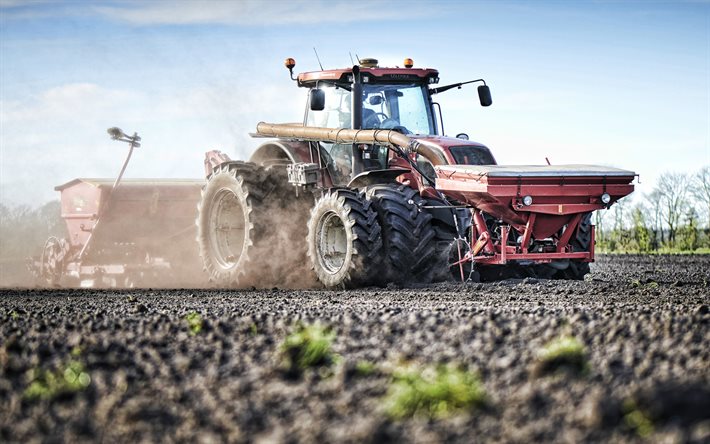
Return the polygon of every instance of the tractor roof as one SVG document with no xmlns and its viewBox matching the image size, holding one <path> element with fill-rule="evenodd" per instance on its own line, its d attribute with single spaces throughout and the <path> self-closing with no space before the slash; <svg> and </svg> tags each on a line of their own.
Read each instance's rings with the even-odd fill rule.
<svg viewBox="0 0 710 444">
<path fill-rule="evenodd" d="M 439 78 L 437 69 L 423 68 L 398 68 L 376 67 L 360 67 L 360 72 L 364 83 L 414 83 L 433 84 L 438 83 Z M 298 85 L 304 87 L 313 87 L 317 82 L 340 83 L 350 83 L 349 77 L 352 75 L 352 68 L 344 68 L 301 73 L 298 76 Z"/>
</svg>

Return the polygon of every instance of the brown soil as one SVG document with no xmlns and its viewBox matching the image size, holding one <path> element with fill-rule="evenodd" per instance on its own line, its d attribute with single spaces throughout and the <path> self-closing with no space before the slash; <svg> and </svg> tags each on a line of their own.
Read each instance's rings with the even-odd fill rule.
<svg viewBox="0 0 710 444">
<path fill-rule="evenodd" d="M 528 279 L 469 285 L 447 284 L 417 288 L 376 288 L 357 291 L 101 290 L 4 290 L 0 291 L 0 442 L 63 441 L 135 442 L 139 441 L 336 442 L 608 441 L 639 441 L 644 433 L 632 411 L 642 412 L 651 441 L 702 442 L 710 439 L 710 256 L 601 256 L 584 283 Z M 391 381 L 386 366 L 403 361 L 428 364 L 451 362 L 479 372 L 489 397 L 489 406 L 444 419 L 389 420 L 382 410 L 382 399 Z M 319 322 L 332 326 L 337 335 L 333 345 L 340 358 L 329 377 L 310 370 L 294 381 L 279 370 L 279 345 L 297 322 Z M 589 366 L 586 373 L 560 372 L 535 377 L 536 353 L 544 344 L 563 333 L 573 335 L 586 346 Z M 61 369 L 71 360 L 81 362 L 92 380 L 86 389 L 45 399 L 23 397 L 36 369 Z M 194 310 L 204 319 L 203 330 L 192 336 L 185 317 Z M 352 370 L 361 359 L 376 364 L 379 369 L 366 377 Z"/>
</svg>

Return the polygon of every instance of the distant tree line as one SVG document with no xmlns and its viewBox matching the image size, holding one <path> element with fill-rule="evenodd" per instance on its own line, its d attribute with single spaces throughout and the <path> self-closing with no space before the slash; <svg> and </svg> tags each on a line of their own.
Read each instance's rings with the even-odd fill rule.
<svg viewBox="0 0 710 444">
<path fill-rule="evenodd" d="M 710 252 L 710 166 L 704 166 L 698 172 L 688 174 L 669 172 L 662 174 L 651 192 L 643 195 L 641 202 L 632 203 L 627 199 L 620 200 L 607 211 L 596 211 L 595 216 L 597 248 L 599 252 L 635 252 L 639 253 L 660 252 Z"/>
<path fill-rule="evenodd" d="M 49 236 L 67 237 L 65 223 L 61 218 L 61 209 L 59 200 L 55 200 L 38 207 L 33 208 L 27 205 L 9 206 L 0 203 L 0 260 L 24 260 L 31 256 L 40 254 L 45 242 Z"/>
</svg>

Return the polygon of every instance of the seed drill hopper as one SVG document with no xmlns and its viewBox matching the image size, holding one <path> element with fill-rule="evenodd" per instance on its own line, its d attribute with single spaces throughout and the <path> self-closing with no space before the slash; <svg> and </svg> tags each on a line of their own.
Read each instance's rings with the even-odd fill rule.
<svg viewBox="0 0 710 444">
<path fill-rule="evenodd" d="M 204 181 L 191 179 L 122 179 L 134 149 L 140 146 L 140 137 L 124 135 L 118 128 L 110 128 L 112 138 L 129 143 L 129 152 L 116 179 L 78 178 L 54 188 L 61 193 L 61 215 L 65 222 L 68 234 L 66 238 L 51 237 L 46 241 L 41 256 L 30 260 L 30 268 L 40 284 L 52 286 L 128 287 L 141 286 L 179 286 L 204 284 L 196 246 L 194 225 L 195 209 Z"/>
</svg>

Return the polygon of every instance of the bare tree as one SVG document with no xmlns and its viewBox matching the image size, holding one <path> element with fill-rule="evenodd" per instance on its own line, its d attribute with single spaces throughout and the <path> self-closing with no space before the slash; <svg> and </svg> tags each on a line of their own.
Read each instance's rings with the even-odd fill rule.
<svg viewBox="0 0 710 444">
<path fill-rule="evenodd" d="M 596 234 L 596 238 L 600 242 L 604 242 L 606 239 L 606 234 L 604 219 L 604 214 L 602 210 L 594 211 L 595 226 Z"/>
<path fill-rule="evenodd" d="M 705 212 L 707 226 L 710 230 L 710 166 L 705 166 L 698 171 L 693 177 L 691 185 L 691 190 L 692 196 L 696 199 L 697 203 L 703 207 L 701 211 Z"/>
<path fill-rule="evenodd" d="M 660 175 L 654 191 L 660 194 L 662 210 L 662 217 L 668 227 L 669 233 L 668 241 L 673 246 L 678 228 L 680 224 L 681 218 L 686 212 L 687 207 L 689 203 L 688 198 L 689 178 L 686 174 L 668 172 Z"/>
<path fill-rule="evenodd" d="M 659 190 L 655 190 L 648 195 L 647 196 L 648 210 L 650 214 L 649 218 L 652 222 L 652 226 L 653 238 L 652 243 L 654 249 L 658 249 L 658 245 L 659 239 L 661 243 L 665 242 L 665 238 L 662 225 L 662 218 L 663 210 L 662 195 Z"/>
<path fill-rule="evenodd" d="M 38 253 L 48 236 L 66 237 L 66 230 L 64 222 L 60 216 L 61 210 L 59 201 L 56 200 L 34 209 L 26 205 L 10 207 L 0 204 L 0 259 L 22 259 Z"/>
<path fill-rule="evenodd" d="M 618 232 L 622 230 L 627 227 L 628 212 L 628 208 L 629 204 L 627 200 L 618 200 L 612 208 L 613 225 L 613 229 Z"/>
</svg>

